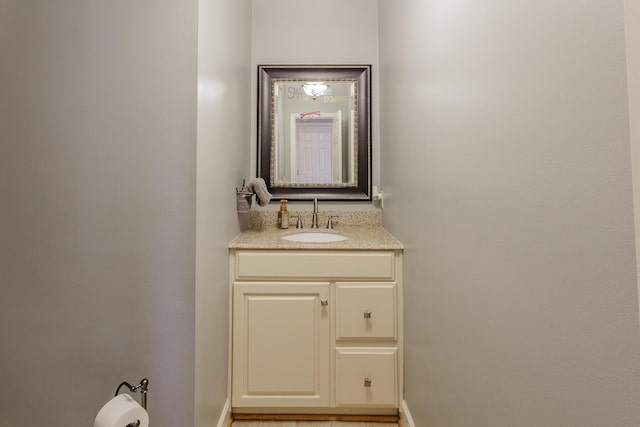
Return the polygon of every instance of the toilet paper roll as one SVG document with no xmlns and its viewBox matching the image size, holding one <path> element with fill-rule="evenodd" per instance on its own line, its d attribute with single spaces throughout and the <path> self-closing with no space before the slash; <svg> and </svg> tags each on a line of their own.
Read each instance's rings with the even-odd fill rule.
<svg viewBox="0 0 640 427">
<path fill-rule="evenodd" d="M 125 427 L 130 424 L 138 422 L 140 427 L 148 427 L 149 423 L 149 419 L 147 411 L 138 404 L 130 395 L 123 393 L 113 398 L 109 401 L 101 408 L 96 417 L 94 423 L 94 427 Z"/>
</svg>

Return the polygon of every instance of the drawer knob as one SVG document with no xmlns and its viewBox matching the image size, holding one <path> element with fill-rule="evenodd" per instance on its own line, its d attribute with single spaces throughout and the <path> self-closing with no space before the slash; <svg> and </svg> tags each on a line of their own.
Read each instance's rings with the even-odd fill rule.
<svg viewBox="0 0 640 427">
<path fill-rule="evenodd" d="M 326 298 L 321 298 L 320 303 L 321 301 L 321 306 L 326 307 L 324 306 L 328 306 L 329 302 L 328 304 L 328 299 Z"/>
<path fill-rule="evenodd" d="M 364 318 L 366 319 L 370 319 L 371 317 L 371 312 L 369 310 L 365 310 L 364 313 Z"/>
<path fill-rule="evenodd" d="M 366 377 L 364 379 L 364 387 L 371 387 L 372 382 L 370 378 Z"/>
</svg>

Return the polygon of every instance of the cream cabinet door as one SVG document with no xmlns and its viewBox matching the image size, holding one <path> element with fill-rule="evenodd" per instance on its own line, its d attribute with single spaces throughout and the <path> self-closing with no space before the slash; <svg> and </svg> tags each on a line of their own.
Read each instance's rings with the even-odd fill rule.
<svg viewBox="0 0 640 427">
<path fill-rule="evenodd" d="M 316 407 L 329 405 L 330 334 L 329 283 L 293 283 L 283 284 L 246 282 L 234 284 L 233 305 L 233 350 L 232 407 L 271 407 L 275 406 L 298 407 Z"/>
</svg>

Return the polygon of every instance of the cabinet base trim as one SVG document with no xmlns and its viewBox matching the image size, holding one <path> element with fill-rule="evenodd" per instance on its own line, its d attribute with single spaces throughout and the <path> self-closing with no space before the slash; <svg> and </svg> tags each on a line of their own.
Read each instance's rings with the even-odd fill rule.
<svg viewBox="0 0 640 427">
<path fill-rule="evenodd" d="M 337 421 L 360 422 L 376 422 L 397 423 L 400 417 L 397 415 L 351 415 L 299 414 L 243 414 L 233 413 L 233 420 L 248 420 L 271 421 Z"/>
</svg>

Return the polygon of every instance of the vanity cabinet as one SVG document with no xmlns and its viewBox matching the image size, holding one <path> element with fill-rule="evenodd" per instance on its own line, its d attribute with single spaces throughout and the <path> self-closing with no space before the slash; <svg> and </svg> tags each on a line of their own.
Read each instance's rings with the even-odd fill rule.
<svg viewBox="0 0 640 427">
<path fill-rule="evenodd" d="M 299 413 L 395 414 L 401 397 L 402 373 L 402 254 L 400 250 L 272 250 L 230 249 L 231 301 L 231 397 L 233 412 Z"/>
</svg>

